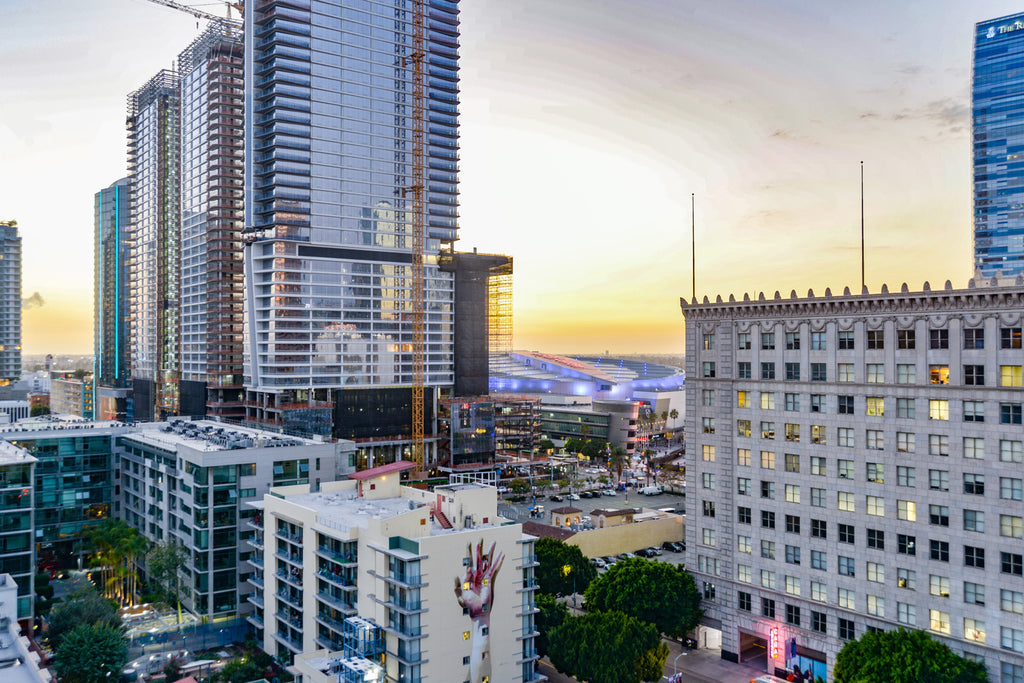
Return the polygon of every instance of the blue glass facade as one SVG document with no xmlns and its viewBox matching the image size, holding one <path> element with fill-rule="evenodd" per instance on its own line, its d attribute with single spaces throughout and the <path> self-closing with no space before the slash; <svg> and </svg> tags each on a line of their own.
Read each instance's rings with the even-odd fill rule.
<svg viewBox="0 0 1024 683">
<path fill-rule="evenodd" d="M 975 37 L 972 104 L 974 177 L 974 267 L 989 278 L 1000 272 L 1005 276 L 1024 275 L 1024 13 L 977 23 Z"/>
<path fill-rule="evenodd" d="M 414 178 L 414 72 L 418 58 L 413 49 L 415 25 L 412 0 L 265 0 L 246 5 L 246 232 L 246 380 L 250 389 L 280 391 L 410 386 L 412 382 L 412 187 L 424 187 L 425 235 L 425 377 L 428 387 L 450 386 L 453 381 L 453 282 L 451 274 L 439 271 L 436 254 L 457 237 L 458 103 L 458 3 L 445 0 L 425 0 L 423 142 L 423 178 Z"/>
<path fill-rule="evenodd" d="M 95 230 L 94 259 L 94 366 L 95 384 L 111 387 L 123 387 L 127 385 L 127 335 L 125 318 L 127 314 L 126 255 L 126 226 L 128 218 L 128 178 L 122 178 L 94 195 L 94 226 Z"/>
</svg>

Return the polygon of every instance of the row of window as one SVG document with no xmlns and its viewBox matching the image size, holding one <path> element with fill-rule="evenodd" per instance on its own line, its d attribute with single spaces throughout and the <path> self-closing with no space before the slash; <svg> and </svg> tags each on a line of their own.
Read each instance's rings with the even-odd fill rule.
<svg viewBox="0 0 1024 683">
<path fill-rule="evenodd" d="M 786 381 L 801 381 L 807 379 L 812 382 L 828 382 L 827 364 L 815 362 L 809 363 L 809 375 L 802 375 L 802 364 L 798 362 L 784 362 L 782 378 Z M 999 366 L 998 387 L 1024 387 L 1024 366 L 1007 364 Z M 985 374 L 986 366 L 982 364 L 963 364 L 961 378 L 963 386 L 986 386 Z M 927 382 L 933 385 L 948 385 L 950 381 L 949 364 L 929 364 Z M 895 384 L 917 384 L 917 365 L 912 363 L 896 364 Z M 887 381 L 884 363 L 866 363 L 864 383 L 883 383 Z M 843 383 L 857 382 L 856 363 L 836 363 L 836 381 Z M 777 380 L 777 363 L 770 361 L 760 362 L 760 380 Z M 751 362 L 740 360 L 737 364 L 737 379 L 753 379 Z M 703 361 L 701 367 L 702 378 L 715 378 L 717 374 L 717 365 L 715 361 Z"/>
<path fill-rule="evenodd" d="M 776 400 L 778 392 L 766 391 L 758 392 L 756 403 L 753 391 L 737 390 L 736 408 L 759 408 L 763 410 L 776 410 L 781 406 L 786 412 L 801 412 L 802 394 L 782 392 L 782 402 Z M 889 398 L 890 408 L 895 401 L 897 418 L 916 419 L 918 398 Z M 927 400 L 929 420 L 950 420 L 950 399 L 919 399 Z M 863 415 L 880 417 L 885 415 L 886 396 L 863 396 Z M 984 401 L 962 401 L 965 421 L 984 422 Z M 835 406 L 836 414 L 857 415 L 857 397 L 853 395 L 837 395 Z M 820 394 L 810 394 L 810 412 L 825 414 L 829 412 L 828 396 Z M 1012 420 L 1019 411 L 1015 402 L 1000 402 L 1000 420 Z M 702 390 L 702 405 L 706 407 L 714 406 L 714 390 Z"/>
<path fill-rule="evenodd" d="M 962 330 L 962 348 L 968 350 L 985 349 L 985 330 L 981 328 L 967 328 Z M 1018 327 L 1000 328 L 999 340 L 1001 349 L 1022 349 L 1022 328 Z M 917 335 L 914 329 L 896 330 L 896 348 L 902 350 L 912 350 L 917 348 Z M 949 349 L 949 329 L 931 329 L 928 335 L 928 349 Z M 884 330 L 866 330 L 863 338 L 867 350 L 881 350 L 885 348 L 885 337 Z M 856 350 L 856 336 L 854 331 L 839 331 L 835 337 L 838 350 Z M 827 333 L 823 331 L 810 332 L 810 350 L 827 350 Z M 759 332 L 759 345 L 761 350 L 775 350 L 777 346 L 776 332 Z M 798 332 L 787 332 L 784 336 L 784 348 L 791 351 L 801 349 L 802 335 Z M 737 333 L 737 350 L 751 350 L 754 338 L 753 333 Z M 714 351 L 716 335 L 712 333 L 704 333 L 702 337 L 702 349 Z"/>
</svg>

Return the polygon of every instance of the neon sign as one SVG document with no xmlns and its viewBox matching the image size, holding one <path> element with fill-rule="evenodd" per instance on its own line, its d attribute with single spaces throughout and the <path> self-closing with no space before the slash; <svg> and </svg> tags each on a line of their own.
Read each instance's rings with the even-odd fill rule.
<svg viewBox="0 0 1024 683">
<path fill-rule="evenodd" d="M 770 657 L 773 659 L 777 658 L 779 653 L 779 630 L 776 626 L 769 629 L 769 647 Z"/>
</svg>

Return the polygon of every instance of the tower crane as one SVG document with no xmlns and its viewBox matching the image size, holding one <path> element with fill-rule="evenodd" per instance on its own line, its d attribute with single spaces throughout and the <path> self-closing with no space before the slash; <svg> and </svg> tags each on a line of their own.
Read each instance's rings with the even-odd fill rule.
<svg viewBox="0 0 1024 683">
<path fill-rule="evenodd" d="M 190 14 L 196 18 L 203 19 L 210 21 L 218 21 L 225 22 L 237 27 L 242 27 L 242 20 L 231 18 L 231 7 L 235 8 L 241 16 L 243 12 L 243 2 L 226 2 L 228 9 L 228 16 L 225 18 L 194 7 L 189 6 L 170 0 L 148 0 L 150 2 Z"/>
</svg>

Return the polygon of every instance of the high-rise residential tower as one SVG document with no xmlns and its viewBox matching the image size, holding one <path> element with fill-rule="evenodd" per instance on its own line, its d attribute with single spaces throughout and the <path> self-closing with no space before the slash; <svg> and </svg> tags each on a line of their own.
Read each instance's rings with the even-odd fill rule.
<svg viewBox="0 0 1024 683">
<path fill-rule="evenodd" d="M 0 221 L 0 385 L 6 385 L 21 377 L 21 320 L 22 298 L 22 244 L 17 222 L 13 220 Z"/>
<path fill-rule="evenodd" d="M 135 418 L 142 421 L 157 419 L 178 412 L 180 221 L 180 121 L 179 76 L 174 71 L 163 70 L 128 97 L 129 186 L 130 190 L 128 273 L 130 369 L 133 384 Z"/>
<path fill-rule="evenodd" d="M 1024 139 L 1024 71 L 1020 67 L 1024 54 L 1024 12 L 978 23 L 975 28 L 972 104 L 974 179 L 974 266 L 985 278 L 995 275 L 1014 276 L 1024 274 L 1024 165 L 1019 153 Z"/>
<path fill-rule="evenodd" d="M 243 60 L 241 31 L 224 22 L 213 22 L 178 58 L 181 100 L 181 258 L 180 270 L 181 342 L 180 414 L 186 415 L 208 414 L 237 419 L 243 418 L 242 315 L 243 282 L 242 237 L 243 194 Z"/>
<path fill-rule="evenodd" d="M 386 458 L 405 456 L 420 424 L 428 450 L 435 431 L 437 399 L 453 386 L 453 276 L 438 269 L 437 255 L 457 238 L 458 92 L 458 3 L 447 0 L 257 0 L 246 7 L 246 348 L 247 416 L 250 421 L 287 427 L 318 424 L 340 437 L 391 446 Z M 413 402 L 422 394 L 422 412 Z"/>
<path fill-rule="evenodd" d="M 94 384 L 110 387 L 125 387 L 128 379 L 126 318 L 127 314 L 126 251 L 126 234 L 128 215 L 128 178 L 122 178 L 94 195 Z"/>
</svg>

